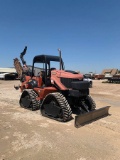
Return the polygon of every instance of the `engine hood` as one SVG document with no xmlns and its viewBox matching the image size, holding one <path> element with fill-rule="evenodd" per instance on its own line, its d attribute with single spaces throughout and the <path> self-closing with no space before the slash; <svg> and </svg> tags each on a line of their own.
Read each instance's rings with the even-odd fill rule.
<svg viewBox="0 0 120 160">
<path fill-rule="evenodd" d="M 52 71 L 51 72 L 51 76 L 55 76 L 59 78 L 69 78 L 82 80 L 83 79 L 83 75 L 75 72 L 74 71 L 70 71 L 58 70 L 54 70 Z"/>
</svg>

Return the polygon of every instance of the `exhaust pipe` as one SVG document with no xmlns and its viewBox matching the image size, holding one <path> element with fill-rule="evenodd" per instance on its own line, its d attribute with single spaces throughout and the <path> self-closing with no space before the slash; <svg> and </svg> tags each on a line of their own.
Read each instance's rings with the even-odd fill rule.
<svg viewBox="0 0 120 160">
<path fill-rule="evenodd" d="M 59 49 L 58 48 L 60 60 L 60 71 L 61 69 L 62 62 L 61 55 L 61 50 Z"/>
</svg>

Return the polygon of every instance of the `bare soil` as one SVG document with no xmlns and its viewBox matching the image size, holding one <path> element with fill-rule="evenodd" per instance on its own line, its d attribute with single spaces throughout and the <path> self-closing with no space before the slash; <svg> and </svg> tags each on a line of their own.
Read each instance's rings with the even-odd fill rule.
<svg viewBox="0 0 120 160">
<path fill-rule="evenodd" d="M 74 119 L 66 123 L 57 122 L 57 121 L 49 119 L 40 115 L 40 111 L 31 111 L 20 107 L 19 105 L 20 91 L 16 91 L 14 88 L 14 84 L 19 84 L 19 81 L 4 81 L 0 80 L 0 160 L 119 160 L 120 158 L 120 84 L 114 84 L 104 83 L 100 80 L 93 80 L 93 88 L 90 89 L 90 93 L 92 97 L 96 103 L 98 108 L 106 106 L 111 106 L 109 111 L 110 115 L 108 116 L 88 124 L 78 129 L 74 127 Z"/>
</svg>

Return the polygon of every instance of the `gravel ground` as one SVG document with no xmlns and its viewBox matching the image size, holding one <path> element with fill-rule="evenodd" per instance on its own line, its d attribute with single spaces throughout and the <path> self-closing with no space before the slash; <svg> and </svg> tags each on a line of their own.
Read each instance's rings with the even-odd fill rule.
<svg viewBox="0 0 120 160">
<path fill-rule="evenodd" d="M 19 84 L 19 81 L 4 81 L 0 80 L 0 160 L 65 160 L 119 160 L 120 158 L 120 84 L 114 84 L 102 83 L 102 81 L 96 80 L 93 81 L 93 88 L 90 89 L 91 96 L 92 96 L 96 103 L 98 108 L 105 106 L 111 106 L 110 111 L 109 109 L 110 116 L 108 116 L 88 124 L 78 129 L 74 127 L 74 119 L 69 122 L 65 123 L 58 122 L 54 120 L 49 119 L 40 115 L 40 111 L 31 111 L 26 109 L 20 108 L 19 104 L 20 92 L 14 89 L 14 84 Z"/>
</svg>

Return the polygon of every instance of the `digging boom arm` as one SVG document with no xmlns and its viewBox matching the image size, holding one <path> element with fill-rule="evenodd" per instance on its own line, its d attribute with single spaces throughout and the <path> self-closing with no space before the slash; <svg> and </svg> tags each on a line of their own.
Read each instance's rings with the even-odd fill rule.
<svg viewBox="0 0 120 160">
<path fill-rule="evenodd" d="M 21 78 L 23 74 L 24 71 L 22 66 L 18 58 L 15 58 L 14 60 L 14 64 L 17 74 L 18 72 L 18 77 Z M 22 62 L 23 65 L 26 65 L 26 61 L 23 59 L 25 58 L 23 58 L 26 53 L 27 49 L 27 47 L 26 45 L 23 51 L 23 52 L 20 53 L 20 58 Z"/>
<path fill-rule="evenodd" d="M 26 65 L 26 61 L 23 59 L 25 58 L 23 58 L 26 53 L 27 49 L 27 47 L 26 45 L 24 49 L 22 53 L 21 51 L 20 58 L 21 60 L 23 65 Z"/>
</svg>

